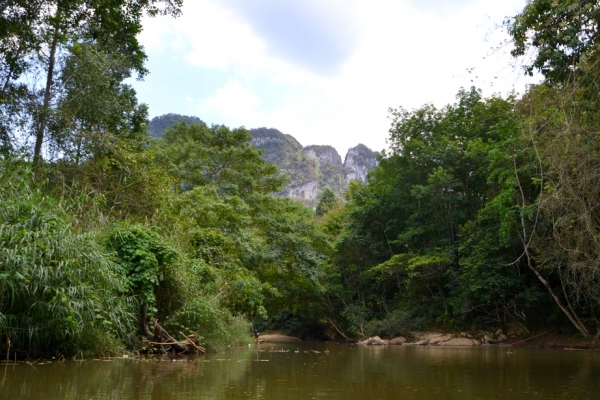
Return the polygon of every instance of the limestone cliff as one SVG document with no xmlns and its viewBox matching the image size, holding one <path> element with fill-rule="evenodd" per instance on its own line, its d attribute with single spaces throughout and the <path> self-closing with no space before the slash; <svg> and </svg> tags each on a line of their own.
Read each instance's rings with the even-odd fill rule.
<svg viewBox="0 0 600 400">
<path fill-rule="evenodd" d="M 371 150 L 361 143 L 355 147 L 348 150 L 344 161 L 345 179 L 346 183 L 348 183 L 352 180 L 358 180 L 356 181 L 366 182 L 367 173 L 376 167 L 378 162 L 377 157 L 378 153 Z"/>
<path fill-rule="evenodd" d="M 308 157 L 315 160 L 317 164 L 318 173 L 317 180 L 319 188 L 319 194 L 322 189 L 329 187 L 339 196 L 346 190 L 347 186 L 344 176 L 344 169 L 341 158 L 337 151 L 332 146 L 324 145 L 326 146 L 312 145 L 304 148 L 304 154 Z"/>
<path fill-rule="evenodd" d="M 350 149 L 346 155 L 344 162 L 334 147 L 326 145 L 311 145 L 303 148 L 295 139 L 275 129 L 260 128 L 249 131 L 253 137 L 252 144 L 259 148 L 263 149 L 263 158 L 278 165 L 282 172 L 289 176 L 290 180 L 280 195 L 301 201 L 314 208 L 323 189 L 330 187 L 341 199 L 351 180 L 366 182 L 367 173 L 377 166 L 377 153 L 371 150 L 362 144 Z"/>
<path fill-rule="evenodd" d="M 289 197 L 301 201 L 310 206 L 318 196 L 319 185 L 318 182 L 319 173 L 317 160 L 304 153 L 302 145 L 293 137 L 282 133 L 275 129 L 259 128 L 248 131 L 253 137 L 251 144 L 256 147 L 263 150 L 262 157 L 266 160 L 275 164 L 280 168 L 281 172 L 289 177 L 289 181 L 282 192 L 278 194 L 283 197 Z"/>
</svg>

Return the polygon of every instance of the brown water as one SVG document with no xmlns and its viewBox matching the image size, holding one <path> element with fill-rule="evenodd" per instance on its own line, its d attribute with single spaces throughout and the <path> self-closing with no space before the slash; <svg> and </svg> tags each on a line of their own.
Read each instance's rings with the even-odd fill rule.
<svg viewBox="0 0 600 400">
<path fill-rule="evenodd" d="M 458 348 L 397 346 L 375 347 L 311 343 L 262 345 L 261 352 L 254 347 L 227 351 L 198 358 L 134 358 L 9 365 L 0 365 L 0 399 L 282 399 L 330 399 L 359 400 L 416 399 L 600 399 L 600 352 L 582 351 L 517 349 L 516 354 L 506 354 L 506 348 Z"/>
</svg>

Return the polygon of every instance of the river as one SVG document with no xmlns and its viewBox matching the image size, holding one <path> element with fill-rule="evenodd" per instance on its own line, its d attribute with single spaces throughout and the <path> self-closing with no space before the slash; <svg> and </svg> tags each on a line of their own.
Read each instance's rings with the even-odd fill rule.
<svg viewBox="0 0 600 400">
<path fill-rule="evenodd" d="M 600 353 L 591 351 L 519 349 L 512 355 L 503 348 L 467 348 L 392 346 L 381 347 L 301 342 L 269 344 L 228 350 L 199 357 L 164 357 L 105 359 L 57 362 L 40 361 L 36 363 L 0 364 L 0 399 L 182 399 L 330 399 L 359 400 L 416 399 L 600 399 Z"/>
</svg>

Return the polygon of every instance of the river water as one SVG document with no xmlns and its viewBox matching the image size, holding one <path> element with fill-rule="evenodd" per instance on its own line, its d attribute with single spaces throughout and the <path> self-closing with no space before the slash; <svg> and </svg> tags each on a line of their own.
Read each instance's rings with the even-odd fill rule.
<svg viewBox="0 0 600 400">
<path fill-rule="evenodd" d="M 234 349 L 199 357 L 166 357 L 93 360 L 9 365 L 0 363 L 0 399 L 252 399 L 334 399 L 355 400 L 420 399 L 600 399 L 600 352 L 586 351 L 517 349 L 515 354 L 508 354 L 504 348 L 464 348 L 393 346 L 380 347 L 301 342 L 297 343 L 271 344 Z"/>
</svg>

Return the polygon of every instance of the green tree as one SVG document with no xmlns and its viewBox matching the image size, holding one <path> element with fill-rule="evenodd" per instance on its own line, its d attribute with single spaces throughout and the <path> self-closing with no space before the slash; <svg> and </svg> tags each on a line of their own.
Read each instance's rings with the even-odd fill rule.
<svg viewBox="0 0 600 400">
<path fill-rule="evenodd" d="M 144 104 L 138 105 L 135 91 L 128 85 L 121 83 L 130 74 L 129 69 L 124 58 L 113 54 L 109 56 L 96 45 L 85 43 L 75 43 L 69 50 L 70 54 L 64 61 L 60 75 L 56 78 L 60 81 L 61 90 L 55 94 L 55 113 L 48 125 L 48 130 L 51 134 L 57 151 L 61 153 L 63 159 L 79 164 L 82 160 L 95 159 L 119 146 L 119 141 L 127 141 L 130 146 L 135 143 L 140 144 L 146 140 L 145 124 L 147 119 L 147 108 Z"/>
<path fill-rule="evenodd" d="M 527 3 L 521 13 L 507 21 L 509 33 L 512 37 L 515 47 L 511 54 L 517 57 L 525 55 L 532 49 L 536 52 L 532 62 L 525 65 L 525 71 L 531 75 L 535 69 L 539 71 L 551 82 L 565 81 L 580 73 L 582 64 L 597 64 L 597 47 L 600 42 L 600 6 L 595 0 L 568 0 L 564 1 L 548 0 L 534 0 Z"/>
<path fill-rule="evenodd" d="M 108 238 L 107 245 L 109 250 L 115 252 L 117 259 L 130 290 L 130 294 L 138 298 L 141 306 L 139 317 L 145 334 L 150 337 L 148 318 L 157 315 L 157 292 L 160 281 L 164 279 L 167 270 L 176 259 L 177 255 L 176 251 L 165 243 L 163 239 L 155 231 L 138 226 L 131 227 L 118 227 L 112 230 Z"/>
<path fill-rule="evenodd" d="M 29 99 L 25 110 L 34 136 L 33 160 L 38 164 L 41 159 L 43 144 L 56 139 L 47 137 L 48 129 L 58 117 L 66 117 L 55 108 L 54 99 L 66 89 L 62 86 L 69 80 L 60 78 L 65 66 L 62 61 L 72 59 L 68 53 L 77 54 L 77 43 L 94 45 L 97 51 L 103 52 L 107 58 L 116 58 L 121 62 L 120 75 L 121 81 L 135 72 L 141 77 L 147 72 L 143 65 L 146 56 L 136 37 L 141 30 L 141 19 L 144 14 L 152 15 L 163 14 L 178 15 L 182 0 L 139 0 L 133 1 L 113 0 L 109 1 L 99 0 L 76 1 L 72 0 L 38 0 L 34 1 L 8 1 L 3 3 L 1 24 L 5 29 L 0 32 L 0 48 L 10 48 L 9 52 L 5 53 L 1 63 L 4 67 L 5 88 L 12 87 L 27 76 L 34 84 L 21 94 L 22 99 Z"/>
<path fill-rule="evenodd" d="M 334 193 L 331 189 L 327 188 L 323 191 L 318 204 L 316 208 L 316 216 L 322 216 L 324 215 L 334 208 L 340 204 Z"/>
<path fill-rule="evenodd" d="M 523 129 L 527 130 L 530 142 L 536 151 L 538 167 L 536 177 L 541 188 L 536 205 L 537 223 L 522 234 L 531 242 L 526 255 L 532 259 L 532 266 L 539 270 L 538 276 L 564 314 L 582 335 L 590 337 L 590 326 L 600 330 L 596 315 L 600 294 L 597 289 L 597 281 L 600 252 L 597 245 L 596 232 L 600 229 L 596 211 L 599 192 L 593 172 L 597 169 L 598 151 L 595 132 L 600 117 L 594 109 L 597 100 L 589 99 L 586 86 L 580 82 L 566 83 L 564 88 L 556 89 L 543 85 L 533 88 L 523 100 Z"/>
<path fill-rule="evenodd" d="M 313 223 L 311 211 L 287 199 L 272 197 L 273 193 L 279 191 L 284 180 L 274 165 L 265 162 L 250 142 L 252 138 L 244 129 L 231 130 L 223 126 L 189 125 L 182 123 L 169 128 L 156 144 L 157 159 L 175 178 L 178 183 L 176 193 L 164 219 L 168 221 L 176 221 L 179 239 L 188 244 L 187 253 L 191 257 L 202 260 L 210 267 L 216 268 L 224 282 L 219 290 L 221 303 L 234 313 L 241 312 L 250 315 L 264 315 L 266 308 L 277 311 L 281 308 L 299 308 L 298 304 L 309 304 L 319 291 L 320 266 L 328 247 Z"/>
<path fill-rule="evenodd" d="M 525 68 L 530 73 L 537 68 L 547 79 L 540 85 L 532 88 L 523 98 L 520 112 L 522 129 L 530 144 L 535 150 L 538 165 L 535 178 L 541 187 L 535 210 L 535 225 L 523 230 L 522 237 L 526 238 L 525 254 L 533 270 L 572 325 L 584 336 L 590 336 L 590 326 L 598 330 L 600 326 L 595 316 L 600 295 L 597 291 L 598 251 L 594 237 L 598 229 L 595 200 L 597 196 L 595 181 L 590 172 L 596 169 L 597 150 L 594 132 L 598 122 L 598 56 L 600 9 L 596 1 L 569 1 L 559 2 L 536 0 L 528 4 L 523 11 L 510 22 L 509 29 L 515 45 L 514 56 L 521 57 L 530 49 L 537 51 L 534 61 Z"/>
<path fill-rule="evenodd" d="M 510 269 L 505 266 L 518 259 L 522 245 L 517 234 L 519 215 L 513 211 L 516 206 L 515 178 L 513 161 L 523 162 L 523 156 L 515 156 L 527 144 L 522 139 L 513 110 L 516 99 L 483 98 L 477 90 L 460 90 L 455 104 L 438 109 L 428 105 L 412 112 L 399 109 L 391 111 L 393 119 L 390 135 L 391 154 L 384 154 L 378 167 L 369 174 L 368 185 L 351 184 L 346 211 L 348 220 L 336 235 L 336 251 L 332 259 L 334 280 L 327 283 L 336 291 L 327 298 L 331 305 L 345 320 L 337 320 L 338 326 L 356 334 L 371 334 L 375 332 L 399 332 L 411 321 L 416 326 L 472 322 L 501 324 L 519 317 L 508 311 L 513 307 L 523 310 L 526 302 L 516 299 L 522 292 L 524 280 L 531 284 L 531 276 L 523 272 L 524 263 L 520 260 Z M 536 195 L 526 198 L 529 206 Z"/>
<path fill-rule="evenodd" d="M 162 141 L 158 141 L 157 152 L 157 161 L 166 168 L 177 179 L 179 190 L 186 190 L 197 186 L 210 185 L 217 186 L 221 194 L 236 195 L 246 198 L 255 192 L 264 194 L 279 191 L 286 178 L 276 177 L 277 167 L 264 161 L 260 156 L 260 152 L 250 145 L 251 137 L 244 128 L 230 130 L 224 126 L 215 125 L 211 127 L 201 124 L 188 125 L 184 122 L 175 124 L 165 132 Z"/>
</svg>

